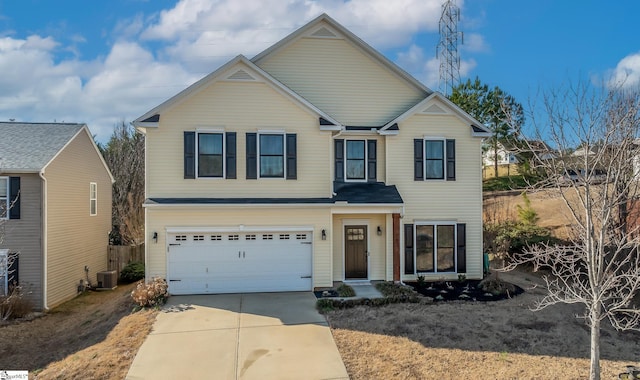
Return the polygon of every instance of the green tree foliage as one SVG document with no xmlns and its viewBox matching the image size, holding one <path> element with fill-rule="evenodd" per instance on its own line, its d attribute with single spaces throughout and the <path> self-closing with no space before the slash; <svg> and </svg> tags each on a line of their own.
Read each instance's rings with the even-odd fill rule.
<svg viewBox="0 0 640 380">
<path fill-rule="evenodd" d="M 493 154 L 495 176 L 498 177 L 498 143 L 517 138 L 525 121 L 523 106 L 510 95 L 498 87 L 490 88 L 487 84 L 483 84 L 477 76 L 473 81 L 469 79 L 453 88 L 449 99 L 491 130 L 493 134 L 487 141 L 487 147 Z"/>
</svg>

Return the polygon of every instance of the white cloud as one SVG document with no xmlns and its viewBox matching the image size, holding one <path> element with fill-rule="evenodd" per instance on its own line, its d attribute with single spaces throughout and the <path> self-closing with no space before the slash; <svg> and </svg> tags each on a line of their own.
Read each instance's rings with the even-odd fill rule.
<svg viewBox="0 0 640 380">
<path fill-rule="evenodd" d="M 321 13 L 325 12 L 377 49 L 401 50 L 397 57 L 399 65 L 432 88 L 437 88 L 439 62 L 434 58 L 426 57 L 422 47 L 415 44 L 416 34 L 437 33 L 442 0 L 291 0 L 278 2 L 259 0 L 180 0 L 173 7 L 151 15 L 138 14 L 123 18 L 115 24 L 108 38 L 112 44 L 108 51 L 97 57 L 83 57 L 81 48 L 87 41 L 80 35 L 74 35 L 66 46 L 52 37 L 36 35 L 18 37 L 13 34 L 0 35 L 0 120 L 49 121 L 86 122 L 101 141 L 106 140 L 115 124 L 122 120 L 130 121 L 167 99 L 238 54 L 250 57 L 268 47 Z M 485 48 L 482 36 L 470 35 L 469 50 Z M 474 61 L 462 61 L 461 76 L 476 66 Z"/>
<path fill-rule="evenodd" d="M 622 59 L 617 65 L 615 69 L 610 72 L 609 86 L 619 86 L 623 88 L 628 88 L 640 85 L 640 52 L 631 54 Z"/>
</svg>

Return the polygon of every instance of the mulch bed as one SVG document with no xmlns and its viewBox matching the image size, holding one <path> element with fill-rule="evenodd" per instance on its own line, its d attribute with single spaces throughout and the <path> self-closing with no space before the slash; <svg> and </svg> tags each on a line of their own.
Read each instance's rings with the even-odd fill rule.
<svg viewBox="0 0 640 380">
<path fill-rule="evenodd" d="M 419 282 L 406 282 L 406 284 L 412 287 L 416 291 L 425 296 L 433 298 L 434 302 L 445 301 L 497 301 L 512 298 L 523 293 L 524 289 L 516 285 L 509 283 L 503 283 L 510 289 L 500 294 L 496 292 L 492 293 L 484 290 L 479 286 L 482 281 L 476 280 L 466 280 L 464 281 L 436 282 L 417 283 Z"/>
</svg>

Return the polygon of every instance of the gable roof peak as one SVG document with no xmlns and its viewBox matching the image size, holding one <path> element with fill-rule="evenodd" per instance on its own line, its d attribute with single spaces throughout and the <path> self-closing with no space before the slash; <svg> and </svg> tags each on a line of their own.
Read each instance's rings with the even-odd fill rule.
<svg viewBox="0 0 640 380">
<path fill-rule="evenodd" d="M 270 47 L 264 50 L 250 60 L 258 66 L 260 61 L 275 52 L 304 36 L 320 24 L 324 22 L 337 32 L 339 33 L 367 55 L 377 61 L 391 71 L 422 92 L 427 96 L 435 92 L 429 88 L 375 49 L 335 20 L 326 13 L 322 13 Z"/>
</svg>

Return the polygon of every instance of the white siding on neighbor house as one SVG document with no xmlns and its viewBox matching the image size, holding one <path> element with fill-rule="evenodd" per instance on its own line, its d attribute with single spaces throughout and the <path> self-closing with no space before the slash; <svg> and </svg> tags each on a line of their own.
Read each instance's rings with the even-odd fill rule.
<svg viewBox="0 0 640 380">
<path fill-rule="evenodd" d="M 303 37 L 256 62 L 260 67 L 300 95 L 345 125 L 366 126 L 381 126 L 393 119 L 423 99 L 426 94 L 395 74 L 351 43 L 344 39 Z"/>
<path fill-rule="evenodd" d="M 47 258 L 47 307 L 53 307 L 77 295 L 77 286 L 80 280 L 86 281 L 85 266 L 89 267 L 89 279 L 95 286 L 97 279 L 96 273 L 107 269 L 107 255 L 108 235 L 111 228 L 112 207 L 111 200 L 111 180 L 98 155 L 87 133 L 81 131 L 44 170 L 47 181 L 47 237 L 48 241 Z M 97 215 L 90 216 L 90 182 L 97 182 Z"/>
<path fill-rule="evenodd" d="M 237 228 L 239 232 L 244 227 L 250 228 L 297 227 L 301 226 L 313 228 L 313 287 L 332 287 L 332 251 L 330 230 L 331 222 L 331 216 L 329 207 L 307 207 L 293 208 L 285 206 L 279 209 L 256 206 L 250 207 L 238 207 L 220 206 L 216 207 L 204 206 L 195 208 L 181 207 L 161 208 L 147 208 L 146 212 L 147 218 L 146 226 L 147 240 L 146 248 L 147 266 L 147 277 L 166 277 L 166 262 L 167 254 L 166 229 L 173 227 L 183 227 L 206 228 L 210 227 L 227 228 Z M 323 229 L 327 230 L 327 241 L 321 238 Z M 157 243 L 151 239 L 155 231 L 158 235 Z"/>
<path fill-rule="evenodd" d="M 467 246 L 467 278 L 482 278 L 482 220 L 481 139 L 471 137 L 471 127 L 454 116 L 448 115 L 441 116 L 417 114 L 400 123 L 400 135 L 387 138 L 387 182 L 396 185 L 405 203 L 405 214 L 401 222 L 401 257 L 404 262 L 404 225 L 420 221 L 452 221 L 466 224 Z M 456 139 L 456 181 L 435 180 L 421 181 L 414 181 L 414 139 L 427 136 Z M 431 277 L 440 278 L 441 275 L 437 274 Z M 403 265 L 400 273 L 405 273 Z M 413 276 L 405 276 L 407 280 Z"/>
<path fill-rule="evenodd" d="M 302 197 L 330 197 L 331 186 L 330 167 L 326 162 L 331 152 L 331 133 L 319 130 L 319 118 L 262 82 L 220 81 L 214 83 L 185 101 L 162 113 L 159 129 L 148 128 L 146 132 L 147 157 L 146 184 L 146 197 Z M 200 179 L 184 179 L 183 132 L 216 127 L 227 132 L 236 132 L 237 142 L 236 166 L 237 179 L 206 178 Z M 254 133 L 260 130 L 282 130 L 287 133 L 297 133 L 297 180 L 273 179 L 246 180 L 246 133 Z"/>
<path fill-rule="evenodd" d="M 18 252 L 19 276 L 20 283 L 24 286 L 25 292 L 35 307 L 40 310 L 43 306 L 42 287 L 43 276 L 42 267 L 42 181 L 38 174 L 9 174 L 5 176 L 15 176 L 20 177 L 20 219 L 13 219 L 0 221 L 0 237 L 3 241 L 0 248 L 6 248 L 13 252 Z"/>
<path fill-rule="evenodd" d="M 387 279 L 386 266 L 387 255 L 392 256 L 392 250 L 387 252 L 387 243 L 388 239 L 385 221 L 385 214 L 333 214 L 333 281 L 344 281 L 344 254 L 345 250 L 344 235 L 344 230 L 346 225 L 368 225 L 368 250 L 370 254 L 368 265 L 368 280 L 383 280 Z M 377 227 L 380 226 L 383 232 L 381 236 L 377 236 Z"/>
</svg>

